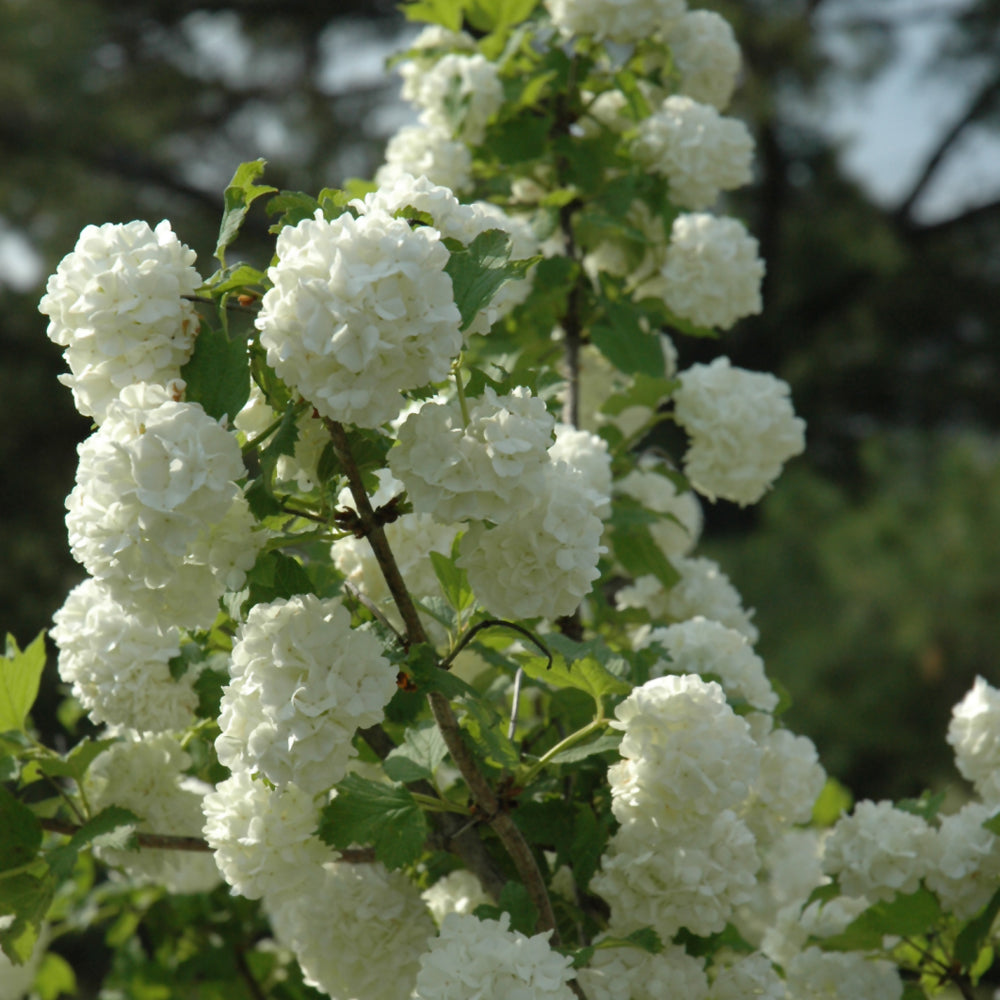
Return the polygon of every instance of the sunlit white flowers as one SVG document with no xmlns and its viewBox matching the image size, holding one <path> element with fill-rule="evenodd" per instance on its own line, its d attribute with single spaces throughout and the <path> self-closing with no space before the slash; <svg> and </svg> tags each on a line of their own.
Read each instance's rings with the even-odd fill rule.
<svg viewBox="0 0 1000 1000">
<path fill-rule="evenodd" d="M 565 36 L 588 35 L 597 40 L 628 43 L 652 36 L 667 27 L 669 23 L 682 15 L 686 6 L 685 0 L 546 0 L 546 6 L 555 24 Z"/>
<path fill-rule="evenodd" d="M 962 775 L 973 783 L 984 800 L 993 805 L 1000 804 L 1000 691 L 978 676 L 973 687 L 959 704 L 954 707 L 947 735 L 948 742 L 954 748 L 956 764 Z"/>
</svg>

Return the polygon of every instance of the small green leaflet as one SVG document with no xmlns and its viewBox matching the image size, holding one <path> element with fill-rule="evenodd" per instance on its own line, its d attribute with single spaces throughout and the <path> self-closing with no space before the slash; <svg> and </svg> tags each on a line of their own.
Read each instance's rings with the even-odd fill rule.
<svg viewBox="0 0 1000 1000">
<path fill-rule="evenodd" d="M 548 669 L 545 657 L 526 657 L 519 660 L 527 676 L 557 688 L 570 687 L 586 692 L 599 704 L 605 695 L 614 694 L 628 695 L 633 686 L 622 676 L 608 669 L 611 664 L 623 674 L 624 661 L 614 655 L 599 639 L 580 644 L 559 635 L 543 636 L 543 642 L 554 654 L 552 666 Z"/>
<path fill-rule="evenodd" d="M 126 809 L 116 806 L 111 806 L 102 810 L 76 831 L 68 842 L 52 849 L 45 854 L 52 872 L 61 880 L 69 879 L 76 863 L 77 853 L 100 837 L 105 838 L 105 845 L 120 849 L 136 849 L 134 830 L 140 820 L 138 816 Z"/>
<path fill-rule="evenodd" d="M 522 278 L 527 270 L 540 258 L 510 261 L 511 244 L 510 235 L 498 228 L 479 233 L 467 248 L 453 243 L 450 258 L 445 270 L 452 279 L 455 300 L 462 319 L 461 330 L 467 330 L 478 314 L 491 300 L 499 288 L 509 280 Z"/>
<path fill-rule="evenodd" d="M 526 19 L 537 5 L 538 0 L 465 0 L 466 16 L 469 22 L 477 31 L 486 32 L 504 31 Z"/>
<path fill-rule="evenodd" d="M 369 781 L 353 774 L 347 776 L 337 787 L 337 797 L 323 809 L 318 834 L 324 842 L 337 849 L 345 849 L 355 844 L 370 844 L 374 846 L 376 857 L 391 870 L 414 862 L 423 854 L 428 831 L 426 816 L 405 788 Z"/>
<path fill-rule="evenodd" d="M 893 900 L 876 902 L 856 918 L 839 934 L 822 938 L 822 947 L 827 950 L 860 951 L 881 949 L 883 936 L 918 936 L 930 931 L 941 917 L 941 908 L 935 895 L 924 887 L 911 894 L 897 894 Z"/>
<path fill-rule="evenodd" d="M 465 570 L 456 566 L 457 550 L 459 539 L 456 538 L 451 555 L 447 556 L 433 550 L 429 552 L 434 571 L 448 604 L 457 612 L 461 612 L 474 605 L 475 597 L 469 584 Z"/>
<path fill-rule="evenodd" d="M 998 889 L 983 910 L 968 922 L 957 936 L 955 946 L 955 956 L 964 969 L 971 969 L 976 963 L 981 949 L 1000 910 L 1000 889 Z"/>
<path fill-rule="evenodd" d="M 0 896 L 0 916 L 13 916 L 13 922 L 0 921 L 0 947 L 13 963 L 22 964 L 28 960 L 32 953 L 39 929 L 51 904 L 57 884 L 53 875 L 48 871 L 38 876 L 27 873 L 18 874 L 2 880 L 2 892 Z"/>
<path fill-rule="evenodd" d="M 4 788 L 0 785 L 0 871 L 6 871 L 27 865 L 36 857 L 42 842 L 42 829 L 38 819 L 28 807 L 20 802 Z"/>
<path fill-rule="evenodd" d="M 584 743 L 575 745 L 559 753 L 550 760 L 549 764 L 567 764 L 577 762 L 593 755 L 618 751 L 623 733 L 615 731 L 608 733 L 604 733 L 597 738 Z"/>
<path fill-rule="evenodd" d="M 605 300 L 603 302 L 604 321 L 591 327 L 590 333 L 592 342 L 613 365 L 625 374 L 643 373 L 649 376 L 661 378 L 665 375 L 663 348 L 659 334 L 645 332 L 640 325 L 641 312 L 633 306 Z"/>
<path fill-rule="evenodd" d="M 8 633 L 6 640 L 6 653 L 0 664 L 0 732 L 16 731 L 24 733 L 27 716 L 37 696 L 42 672 L 44 668 L 46 656 L 43 631 L 24 650 L 20 650 L 14 637 Z"/>
<path fill-rule="evenodd" d="M 455 32 L 461 30 L 463 19 L 463 10 L 464 4 L 459 0 L 415 0 L 402 5 L 400 9 L 407 20 L 441 25 Z"/>
<path fill-rule="evenodd" d="M 404 742 L 395 748 L 384 761 L 384 771 L 393 781 L 406 782 L 423 779 L 432 780 L 435 770 L 447 755 L 447 747 L 436 723 L 429 723 L 419 727 L 407 728 Z"/>
<path fill-rule="evenodd" d="M 251 385 L 247 339 L 234 330 L 232 338 L 223 330 L 203 325 L 196 339 L 194 353 L 180 371 L 186 383 L 186 400 L 200 404 L 208 415 L 218 420 L 227 416 L 231 421 L 241 410 L 249 398 Z"/>
<path fill-rule="evenodd" d="M 262 195 L 275 193 L 278 189 L 272 186 L 256 185 L 253 183 L 263 172 L 267 160 L 259 159 L 243 163 L 238 167 L 224 194 L 224 210 L 215 255 L 224 268 L 226 250 L 237 237 L 251 203 Z"/>
</svg>

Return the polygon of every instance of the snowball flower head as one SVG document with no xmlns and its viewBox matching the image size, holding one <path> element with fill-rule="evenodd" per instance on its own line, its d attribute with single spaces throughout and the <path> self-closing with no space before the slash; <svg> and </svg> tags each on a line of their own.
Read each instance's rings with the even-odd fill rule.
<svg viewBox="0 0 1000 1000">
<path fill-rule="evenodd" d="M 238 633 L 232 652 L 230 684 L 224 689 L 219 720 L 221 732 L 215 743 L 221 763 L 231 768 L 262 772 L 276 786 L 292 782 L 312 795 L 340 781 L 356 751 L 350 742 L 356 730 L 381 722 L 384 708 L 395 691 L 395 671 L 382 654 L 375 634 L 350 628 L 350 615 L 338 599 L 322 600 L 311 594 L 254 606 Z"/>
<path fill-rule="evenodd" d="M 397 415 L 403 404 L 401 393 L 445 378 L 462 344 L 459 313 L 453 299 L 451 279 L 444 270 L 450 256 L 433 227 L 410 228 L 407 222 L 384 213 L 369 213 L 355 220 L 348 212 L 329 222 L 318 211 L 315 217 L 283 229 L 277 238 L 278 263 L 267 271 L 273 287 L 265 294 L 256 324 L 270 365 L 326 418 L 374 428 Z"/>
<path fill-rule="evenodd" d="M 694 210 L 709 208 L 716 200 L 720 191 L 734 190 L 750 182 L 754 140 L 742 121 L 720 116 L 713 106 L 699 103 L 686 96 L 672 95 L 665 100 L 657 111 L 640 122 L 633 148 L 636 158 L 654 172 L 668 178 L 671 199 L 678 207 Z"/>
<path fill-rule="evenodd" d="M 521 386 L 501 398 L 488 386 L 481 400 L 470 409 L 467 426 L 457 403 L 429 402 L 407 418 L 398 431 L 398 443 L 389 453 L 389 465 L 394 475 L 403 482 L 416 512 L 429 514 L 444 523 L 475 519 L 504 523 L 531 504 L 541 485 L 543 473 L 549 462 L 548 449 L 551 444 L 554 422 L 543 401 Z"/>
<path fill-rule="evenodd" d="M 768 373 L 752 372 L 731 366 L 728 358 L 720 357 L 708 365 L 696 364 L 680 374 L 681 386 L 673 393 L 676 420 L 688 433 L 690 441 L 684 460 L 685 473 L 699 492 L 711 499 L 722 497 L 744 506 L 758 501 L 778 476 L 785 462 L 805 448 L 805 422 L 794 414 L 787 384 Z"/>
<path fill-rule="evenodd" d="M 728 106 L 741 65 L 741 53 L 732 28 L 724 18 L 714 11 L 693 10 L 687 12 L 669 28 L 667 39 L 674 62 L 681 75 L 683 93 L 697 101 L 712 105 L 722 112 Z"/>
<path fill-rule="evenodd" d="M 457 869 L 444 876 L 422 893 L 422 897 L 427 904 L 436 922 L 440 924 L 449 913 L 469 915 L 480 905 L 492 905 L 492 901 L 474 874 L 466 869 Z"/>
<path fill-rule="evenodd" d="M 488 530 L 482 522 L 473 524 L 460 541 L 459 566 L 467 570 L 469 582 L 480 603 L 494 616 L 513 619 L 543 617 L 552 619 L 573 613 L 599 576 L 597 565 L 601 552 L 602 523 L 595 513 L 595 499 L 581 473 L 564 463 L 551 461 L 544 469 L 537 496 L 531 505 L 515 513 L 519 516 Z"/>
<path fill-rule="evenodd" d="M 299 892 L 264 901 L 278 942 L 292 950 L 302 969 L 306 983 L 335 998 L 363 998 L 367 1000 L 411 1000 L 420 957 L 426 950 L 428 940 L 434 933 L 434 924 L 413 882 L 400 872 L 390 872 L 381 864 L 332 863 L 315 870 Z"/>
<path fill-rule="evenodd" d="M 995 891 L 1000 877 L 1000 839 L 982 825 L 996 813 L 996 806 L 971 801 L 957 813 L 943 818 L 936 834 L 936 844 L 931 865 L 925 879 L 927 886 L 940 898 L 943 908 L 962 920 L 969 919 L 982 909 Z"/>
<path fill-rule="evenodd" d="M 295 894 L 304 890 L 306 883 L 315 878 L 318 867 L 340 856 L 314 835 L 319 823 L 319 810 L 313 798 L 294 784 L 274 789 L 261 780 L 255 780 L 246 770 L 238 770 L 205 796 L 202 805 L 205 818 L 204 837 L 212 849 L 219 871 L 235 893 L 253 899 L 265 896 L 272 904 L 284 894 Z"/>
<path fill-rule="evenodd" d="M 659 294 L 674 313 L 701 326 L 728 329 L 740 318 L 761 312 L 760 286 L 764 273 L 764 264 L 758 254 L 758 243 L 738 220 L 701 213 L 680 214 L 674 222 L 664 264 L 659 276 L 641 286 L 647 294 Z"/>
<path fill-rule="evenodd" d="M 194 305 L 182 297 L 192 295 L 203 282 L 193 265 L 197 254 L 179 241 L 166 220 L 152 229 L 143 221 L 87 227 L 82 231 L 74 250 L 60 262 L 38 307 L 50 320 L 47 331 L 50 340 L 66 348 L 64 355 L 72 374 L 60 376 L 60 381 L 71 388 L 78 411 L 103 423 L 108 407 L 123 387 L 134 382 L 166 384 L 180 377 L 180 368 L 192 354 L 198 323 Z"/>
<path fill-rule="evenodd" d="M 711 991 L 711 1000 L 744 1000 L 749 997 L 760 998 L 764 1000 L 786 1000 L 787 996 L 784 982 L 778 975 L 768 958 L 759 952 L 738 956 L 730 963 L 723 966 L 716 972 Z"/>
<path fill-rule="evenodd" d="M 801 1000 L 899 1000 L 903 994 L 903 984 L 894 963 L 884 960 L 872 960 L 865 954 L 858 952 L 825 952 L 816 947 L 809 947 L 790 961 L 785 970 L 788 995 Z"/>
<path fill-rule="evenodd" d="M 668 24 L 683 15 L 686 5 L 685 0 L 545 0 L 545 5 L 551 16 L 553 22 L 564 36 L 588 35 L 599 41 L 607 39 L 613 42 L 630 43 L 640 41 L 663 30 Z"/>
<path fill-rule="evenodd" d="M 587 488 L 593 496 L 597 516 L 603 519 L 611 514 L 610 498 L 612 487 L 611 460 L 607 442 L 596 434 L 559 422 L 555 426 L 555 442 L 547 449 L 551 460 L 557 462 L 562 461 L 582 474 Z"/>
<path fill-rule="evenodd" d="M 430 942 L 430 948 L 421 959 L 414 996 L 415 1000 L 466 1000 L 474 996 L 518 999 L 530 997 L 534 1000 L 572 1000 L 573 994 L 567 983 L 574 977 L 570 958 L 553 951 L 547 942 L 551 932 L 530 937 L 509 929 L 510 915 L 503 913 L 499 921 L 478 919 L 470 915 L 452 914 L 445 917 L 439 936 Z"/>
<path fill-rule="evenodd" d="M 380 186 L 393 183 L 403 175 L 426 176 L 432 183 L 439 184 L 456 192 L 467 191 L 471 186 L 472 157 L 469 148 L 462 142 L 453 138 L 447 127 L 421 119 L 418 123 L 401 127 L 388 141 L 385 153 L 385 163 L 376 170 L 375 180 Z"/>
<path fill-rule="evenodd" d="M 577 974 L 588 1000 L 662 1000 L 667 997 L 682 997 L 686 1000 L 706 1000 L 709 990 L 703 960 L 688 955 L 682 947 L 667 944 L 661 953 L 653 954 L 636 947 L 597 948 L 589 964 Z"/>
<path fill-rule="evenodd" d="M 839 819 L 825 845 L 823 867 L 827 874 L 837 876 L 844 894 L 851 896 L 866 896 L 872 900 L 890 900 L 897 893 L 912 893 L 918 888 L 920 881 L 928 871 L 934 848 L 933 832 L 922 817 L 896 809 L 891 802 L 861 801 L 855 808 L 853 814 Z"/>
<path fill-rule="evenodd" d="M 687 555 L 696 544 L 701 534 L 703 518 L 700 502 L 691 490 L 681 492 L 671 479 L 657 471 L 656 464 L 641 460 L 638 468 L 632 470 L 615 484 L 616 491 L 637 501 L 650 512 L 665 516 L 649 525 L 650 533 L 663 554 L 668 558 Z"/>
<path fill-rule="evenodd" d="M 132 614 L 112 597 L 106 586 L 90 578 L 73 589 L 55 616 L 51 634 L 59 648 L 58 670 L 63 681 L 72 685 L 73 694 L 87 711 L 92 721 L 148 732 L 185 728 L 192 719 L 198 699 L 192 685 L 194 675 L 190 671 L 174 680 L 168 663 L 180 653 L 180 632 L 175 626 L 163 629 Z"/>
<path fill-rule="evenodd" d="M 1000 804 L 1000 691 L 989 684 L 981 677 L 977 677 L 973 687 L 959 704 L 954 707 L 947 735 L 948 743 L 954 748 L 956 764 L 963 776 L 974 784 L 976 789 L 987 803 L 994 806 Z"/>
</svg>

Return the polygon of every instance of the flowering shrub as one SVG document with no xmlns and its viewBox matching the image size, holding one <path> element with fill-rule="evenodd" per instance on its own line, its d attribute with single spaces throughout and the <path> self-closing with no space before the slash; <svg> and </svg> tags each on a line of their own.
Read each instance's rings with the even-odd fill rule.
<svg viewBox="0 0 1000 1000">
<path fill-rule="evenodd" d="M 73 991 L 73 972 L 45 946 L 85 923 L 99 923 L 117 952 L 101 995 L 246 997 L 429 1000 L 464 997 L 733 1000 L 739 996 L 915 999 L 951 981 L 966 995 L 992 962 L 997 911 L 999 692 L 981 680 L 957 709 L 947 737 L 977 798 L 943 816 L 938 799 L 856 804 L 826 778 L 812 742 L 784 727 L 785 701 L 766 676 L 751 612 L 718 564 L 698 554 L 703 502 L 757 503 L 806 441 L 784 382 L 728 362 L 683 366 L 684 337 L 712 338 L 759 309 L 764 265 L 742 221 L 709 211 L 750 178 L 751 133 L 725 110 L 740 66 L 733 33 L 719 16 L 670 0 L 560 0 L 502 3 L 420 0 L 406 12 L 431 23 L 399 65 L 421 119 L 394 138 L 375 180 L 311 195 L 262 185 L 263 160 L 241 165 L 227 189 L 214 273 L 203 282 L 168 224 L 88 227 L 52 279 L 40 306 L 66 355 L 76 405 L 99 425 L 84 445 L 67 515 L 71 551 L 90 574 L 55 616 L 60 675 L 99 731 L 64 752 L 34 742 L 27 722 L 44 656 L 41 639 L 0 663 L 0 945 L 46 998 Z M 276 258 L 266 270 L 226 260 L 248 212 L 263 206 L 272 218 Z M 688 439 L 683 454 L 668 454 L 657 431 L 671 420 Z"/>
</svg>

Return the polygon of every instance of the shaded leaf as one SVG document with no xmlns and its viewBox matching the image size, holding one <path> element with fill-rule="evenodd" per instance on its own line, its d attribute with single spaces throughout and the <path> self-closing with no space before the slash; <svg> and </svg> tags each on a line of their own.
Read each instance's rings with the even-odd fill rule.
<svg viewBox="0 0 1000 1000">
<path fill-rule="evenodd" d="M 922 888 L 911 894 L 897 894 L 893 900 L 876 902 L 856 918 L 839 934 L 822 938 L 821 945 L 825 950 L 874 950 L 882 947 L 882 938 L 887 935 L 907 937 L 921 935 L 931 930 L 941 916 L 941 908 L 936 896 L 929 890 Z"/>
<path fill-rule="evenodd" d="M 5 871 L 26 865 L 36 857 L 42 841 L 42 829 L 39 821 L 30 808 L 19 801 L 5 788 L 0 787 L 0 871 Z"/>
<path fill-rule="evenodd" d="M 431 723 L 420 727 L 407 729 L 404 742 L 395 748 L 384 761 L 384 771 L 394 781 L 407 782 L 422 779 L 431 779 L 438 766 L 447 755 L 447 747 L 436 724 Z"/>
<path fill-rule="evenodd" d="M 249 399 L 251 384 L 247 339 L 235 331 L 231 337 L 223 330 L 203 325 L 196 340 L 194 352 L 189 360 L 180 370 L 186 384 L 185 398 L 189 401 L 199 403 L 208 415 L 219 421 L 228 416 L 230 423 Z"/>
<path fill-rule="evenodd" d="M 975 965 L 981 949 L 988 936 L 993 923 L 1000 909 L 1000 889 L 998 889 L 981 912 L 969 921 L 958 934 L 955 945 L 955 957 L 965 969 L 970 969 Z"/>
<path fill-rule="evenodd" d="M 222 265 L 225 266 L 225 251 L 237 237 L 250 205 L 260 196 L 276 192 L 274 187 L 254 184 L 255 180 L 263 173 L 266 160 L 259 159 L 242 163 L 237 169 L 224 194 L 224 208 L 215 255 Z"/>
</svg>

